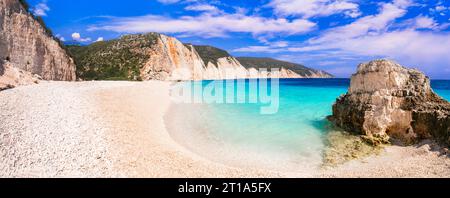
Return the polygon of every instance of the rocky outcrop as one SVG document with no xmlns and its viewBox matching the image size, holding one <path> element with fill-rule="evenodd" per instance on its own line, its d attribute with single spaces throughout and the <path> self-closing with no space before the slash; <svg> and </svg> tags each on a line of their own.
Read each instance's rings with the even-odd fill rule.
<svg viewBox="0 0 450 198">
<path fill-rule="evenodd" d="M 75 80 L 75 65 L 73 61 L 61 47 L 59 44 L 47 31 L 23 6 L 18 0 L 0 0 L 0 57 L 1 61 L 0 66 L 0 81 L 2 78 L 6 64 L 14 68 L 27 72 L 41 76 L 44 80 Z"/>
<path fill-rule="evenodd" d="M 197 50 L 199 46 L 195 46 L 188 44 L 184 44 L 175 38 L 160 34 L 158 34 L 155 46 L 150 49 L 150 56 L 148 60 L 140 70 L 142 79 L 147 80 L 155 79 L 160 80 L 206 80 L 229 79 L 258 78 L 266 78 L 277 75 L 280 78 L 306 78 L 331 77 L 323 71 L 311 72 L 311 74 L 302 76 L 294 71 L 281 67 L 279 72 L 275 73 L 270 71 L 259 71 L 259 68 L 252 67 L 248 68 L 244 67 L 238 60 L 222 50 L 208 46 L 200 46 L 204 48 L 211 48 L 208 52 L 201 50 L 202 54 L 199 54 Z M 221 51 L 220 55 L 214 55 L 214 49 Z"/>
<path fill-rule="evenodd" d="M 417 70 L 406 68 L 392 61 L 384 60 L 378 60 L 359 65 L 357 73 L 352 76 L 351 80 L 351 84 L 347 94 L 338 98 L 336 102 L 333 106 L 333 114 L 330 118 L 336 125 L 348 131 L 364 135 L 370 141 L 375 144 L 386 142 L 391 138 L 402 140 L 403 142 L 412 143 L 420 139 L 433 137 L 446 144 L 450 145 L 450 103 L 443 99 L 433 92 L 430 86 L 430 80 L 424 74 Z"/>
<path fill-rule="evenodd" d="M 201 79 L 201 75 L 204 68 L 203 62 L 198 54 L 192 46 L 187 47 L 176 39 L 174 38 L 159 34 L 154 34 L 156 37 L 156 44 L 152 47 L 149 48 L 149 58 L 146 62 L 140 69 L 140 74 L 143 80 L 149 80 L 153 79 L 160 80 L 165 80 L 169 79 L 178 80 Z"/>
<path fill-rule="evenodd" d="M 25 85 L 35 84 L 39 82 L 39 80 L 43 80 L 42 79 L 39 75 L 34 74 L 34 75 L 30 72 L 14 67 L 8 62 L 5 62 L 0 69 L 0 91 L 7 89 L 13 88 L 18 86 Z"/>
<path fill-rule="evenodd" d="M 78 76 L 87 80 L 120 79 L 134 80 L 138 79 L 145 80 L 205 80 L 228 79 L 257 78 L 264 78 L 276 76 L 274 72 L 259 71 L 259 68 L 265 68 L 264 64 L 257 67 L 245 67 L 234 57 L 230 55 L 225 51 L 209 46 L 195 46 L 188 44 L 184 44 L 175 38 L 156 33 L 150 33 L 141 35 L 127 35 L 117 39 L 103 42 L 99 42 L 86 46 L 69 46 L 69 50 L 76 60 L 78 68 Z M 282 78 L 325 77 L 332 77 L 324 72 L 311 69 L 304 67 L 303 69 L 310 72 L 303 74 L 284 67 L 281 64 L 277 77 Z"/>
</svg>

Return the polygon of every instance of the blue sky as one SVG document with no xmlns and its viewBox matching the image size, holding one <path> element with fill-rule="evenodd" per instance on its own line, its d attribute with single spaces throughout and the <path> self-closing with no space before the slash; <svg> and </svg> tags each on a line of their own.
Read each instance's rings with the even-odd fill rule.
<svg viewBox="0 0 450 198">
<path fill-rule="evenodd" d="M 177 37 L 184 42 L 211 45 L 227 50 L 234 56 L 270 57 L 304 64 L 311 67 L 325 70 L 339 77 L 347 77 L 355 71 L 357 64 L 376 58 L 388 58 L 410 67 L 418 68 L 434 79 L 450 79 L 450 0 L 387 0 L 379 1 L 357 0 L 256 0 L 252 1 L 236 0 L 211 1 L 197 0 L 73 0 L 28 0 L 35 14 L 43 17 L 47 24 L 57 36 L 66 41 L 74 40 L 87 44 L 101 40 L 114 39 L 124 34 L 152 32 L 158 32 Z"/>
</svg>

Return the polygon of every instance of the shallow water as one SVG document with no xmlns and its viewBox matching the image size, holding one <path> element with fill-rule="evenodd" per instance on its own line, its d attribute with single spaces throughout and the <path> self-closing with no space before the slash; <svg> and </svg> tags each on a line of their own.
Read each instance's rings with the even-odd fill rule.
<svg viewBox="0 0 450 198">
<path fill-rule="evenodd" d="M 265 115 L 260 113 L 262 106 L 269 106 L 261 102 L 253 103 L 248 99 L 258 97 L 258 92 L 250 90 L 255 89 L 263 90 L 260 86 L 250 88 L 248 80 L 244 82 L 230 81 L 220 81 L 226 89 L 233 89 L 235 102 L 237 99 L 238 85 L 245 85 L 245 92 L 243 96 L 247 100 L 242 104 L 231 103 L 215 104 L 177 104 L 173 105 L 166 116 L 166 120 L 169 132 L 174 139 L 192 151 L 210 159 L 227 165 L 265 168 L 288 171 L 297 171 L 301 170 L 308 172 L 319 167 L 322 162 L 322 152 L 325 146 L 324 135 L 329 131 L 326 116 L 331 115 L 331 107 L 338 96 L 345 93 L 349 85 L 349 79 L 281 79 L 279 83 L 279 107 L 277 113 Z M 433 81 L 432 85 L 435 91 L 446 99 L 450 101 L 450 81 Z M 196 85 L 203 88 L 216 82 L 211 81 L 189 82 L 189 86 Z M 268 88 L 268 93 L 275 93 L 272 89 Z M 197 96 L 205 94 L 194 93 Z"/>
</svg>

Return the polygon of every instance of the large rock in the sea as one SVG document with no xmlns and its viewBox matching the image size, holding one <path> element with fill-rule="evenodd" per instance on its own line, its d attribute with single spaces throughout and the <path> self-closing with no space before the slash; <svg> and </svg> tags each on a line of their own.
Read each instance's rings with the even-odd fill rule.
<svg viewBox="0 0 450 198">
<path fill-rule="evenodd" d="M 338 98 L 336 102 L 333 106 L 333 115 L 329 118 L 338 126 L 348 131 L 364 135 L 369 140 L 376 144 L 385 142 L 392 138 L 401 140 L 407 143 L 412 143 L 420 139 L 433 137 L 446 144 L 450 145 L 450 103 L 439 96 L 431 89 L 429 78 L 419 71 L 414 69 L 408 69 L 392 61 L 384 60 L 376 60 L 368 63 L 359 65 L 357 73 L 352 76 L 351 80 L 351 84 L 347 94 Z"/>
<path fill-rule="evenodd" d="M 44 24 L 39 22 L 36 18 L 29 13 L 25 6 L 23 1 L 15 0 L 0 0 L 0 82 L 6 71 L 6 65 L 14 69 L 8 73 L 12 74 L 15 70 L 19 70 L 26 74 L 27 72 L 41 76 L 44 80 L 66 80 L 68 81 L 76 79 L 75 72 L 76 67 L 72 59 L 44 26 Z M 8 75 L 8 78 L 15 76 L 22 76 L 20 75 Z M 20 79 L 16 79 L 18 82 L 23 81 Z"/>
</svg>

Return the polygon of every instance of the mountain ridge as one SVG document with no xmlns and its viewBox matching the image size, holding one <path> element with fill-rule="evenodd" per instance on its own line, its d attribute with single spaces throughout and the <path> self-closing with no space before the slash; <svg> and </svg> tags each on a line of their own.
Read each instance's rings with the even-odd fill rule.
<svg viewBox="0 0 450 198">
<path fill-rule="evenodd" d="M 293 71 L 302 75 L 309 76 L 313 75 L 316 73 L 322 72 L 323 74 L 328 75 L 331 77 L 335 77 L 333 75 L 328 73 L 328 72 L 307 67 L 301 64 L 280 60 L 274 58 L 268 57 L 236 57 L 236 59 L 240 61 L 243 66 L 247 68 L 262 66 L 265 68 L 269 69 L 274 68 L 285 68 Z"/>
<path fill-rule="evenodd" d="M 267 69 L 276 68 L 281 69 L 283 68 L 294 71 L 296 73 L 302 76 L 313 76 L 317 73 L 321 73 L 330 77 L 334 77 L 334 76 L 324 71 L 319 70 L 307 67 L 303 65 L 279 60 L 269 57 L 235 57 L 231 55 L 225 50 L 213 46 L 207 45 L 193 45 L 187 42 L 187 45 L 192 45 L 197 51 L 204 61 L 206 66 L 212 60 L 225 57 L 233 57 L 237 59 L 241 64 L 243 66 L 247 69 L 253 68 L 258 69 L 262 68 Z"/>
<path fill-rule="evenodd" d="M 265 66 L 253 67 L 245 67 L 234 57 L 224 50 L 213 46 L 205 45 L 194 45 L 187 43 L 182 43 L 178 39 L 158 33 L 148 33 L 146 34 L 138 34 L 126 35 L 119 38 L 106 41 L 96 42 L 86 46 L 67 46 L 67 47 L 77 63 L 77 73 L 82 79 L 89 80 L 109 80 L 113 79 L 126 80 L 208 80 L 238 78 L 265 78 L 270 77 L 271 73 L 262 74 L 258 69 Z M 322 77 L 327 78 L 332 76 L 327 73 L 305 67 L 306 72 L 299 74 L 294 71 L 283 67 L 281 70 L 280 78 L 297 78 Z"/>
</svg>

